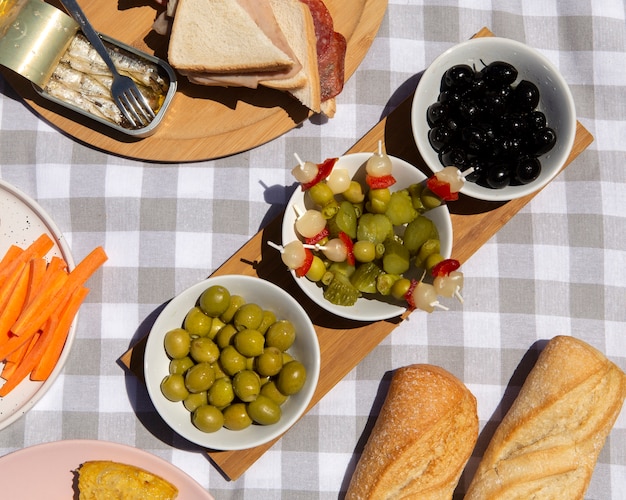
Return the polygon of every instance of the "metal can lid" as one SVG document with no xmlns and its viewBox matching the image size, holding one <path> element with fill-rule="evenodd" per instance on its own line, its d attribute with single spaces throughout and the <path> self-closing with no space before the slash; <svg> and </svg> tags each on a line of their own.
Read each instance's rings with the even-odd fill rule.
<svg viewBox="0 0 626 500">
<path fill-rule="evenodd" d="M 47 82 L 69 44 L 79 28 L 78 24 L 68 15 L 56 8 L 40 0 L 0 0 L 0 64 L 23 76 L 36 85 L 41 87 Z"/>
</svg>

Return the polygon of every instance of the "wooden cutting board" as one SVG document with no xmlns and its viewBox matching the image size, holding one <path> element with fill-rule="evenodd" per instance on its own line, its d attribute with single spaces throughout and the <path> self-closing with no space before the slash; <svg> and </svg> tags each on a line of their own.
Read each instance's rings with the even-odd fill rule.
<svg viewBox="0 0 626 500">
<path fill-rule="evenodd" d="M 281 242 L 282 213 L 255 236 L 216 271 L 213 275 L 240 274 L 255 276 L 273 282 L 293 295 L 310 315 L 318 335 L 321 352 L 321 370 L 317 389 L 310 404 L 309 410 L 341 380 L 393 330 L 404 318 L 372 323 L 361 323 L 332 316 L 311 301 L 300 289 L 267 241 Z M 538 193 L 534 193 L 523 198 L 506 202 L 488 202 L 461 197 L 449 206 L 453 229 L 453 248 L 452 257 L 464 263 L 508 221 Z M 413 140 L 410 123 L 412 95 L 399 105 L 392 113 L 373 128 L 346 153 L 375 152 L 379 141 L 383 140 L 386 152 L 419 167 L 427 176 L 431 174 L 421 158 Z M 278 440 L 252 449 L 237 451 L 208 451 L 211 461 L 229 478 L 235 481 Z M 140 378 L 143 374 L 144 339 L 121 357 L 121 362 Z M 575 143 L 564 169 L 593 142 L 593 136 L 578 122 Z M 484 27 L 476 36 L 490 36 L 490 32 Z"/>
<path fill-rule="evenodd" d="M 104 151 L 130 158 L 163 162 L 182 162 L 212 159 L 244 151 L 269 141 L 292 129 L 309 117 L 309 110 L 285 93 L 270 89 L 247 89 L 208 87 L 189 84 L 184 77 L 178 77 L 178 89 L 171 105 L 154 135 L 143 139 L 131 139 L 115 132 L 107 132 L 95 122 L 81 117 L 62 114 L 63 110 L 39 96 L 28 81 L 4 68 L 1 73 L 33 109 L 53 125 L 82 142 Z M 97 30 L 117 40 L 166 60 L 168 38 L 157 34 L 150 29 L 157 15 L 156 7 L 145 1 L 142 5 L 122 0 L 99 0 L 81 3 L 86 15 Z M 333 17 L 335 30 L 343 34 L 347 40 L 345 71 L 346 80 L 353 74 L 371 46 L 387 8 L 387 0 L 324 0 Z M 48 1 L 62 10 L 57 0 Z"/>
</svg>

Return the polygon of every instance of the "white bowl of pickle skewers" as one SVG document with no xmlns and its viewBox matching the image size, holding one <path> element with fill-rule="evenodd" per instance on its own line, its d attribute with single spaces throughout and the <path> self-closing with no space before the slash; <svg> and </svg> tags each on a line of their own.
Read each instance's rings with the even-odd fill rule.
<svg viewBox="0 0 626 500">
<path fill-rule="evenodd" d="M 309 248 L 315 259 L 307 273 L 301 277 L 298 268 L 287 261 L 287 265 L 297 284 L 308 297 L 325 310 L 343 318 L 368 322 L 390 319 L 401 315 L 415 305 L 407 303 L 402 286 L 395 286 L 400 292 L 394 289 L 394 282 L 402 278 L 402 283 L 432 283 L 432 277 L 425 269 L 427 264 L 415 265 L 419 248 L 415 249 L 416 244 L 411 244 L 409 268 L 400 273 L 382 271 L 382 253 L 385 246 L 374 241 L 378 253 L 372 262 L 381 269 L 376 278 L 382 284 L 380 289 L 368 282 L 372 277 L 371 273 L 365 272 L 357 279 L 347 263 L 333 256 L 329 259 L 326 254 L 332 254 L 332 246 L 337 242 L 336 227 L 332 228 L 330 235 L 315 244 L 307 233 L 311 228 L 302 229 L 303 222 L 313 214 L 315 222 L 307 221 L 307 225 L 317 226 L 311 231 L 316 232 L 319 228 L 319 216 L 314 212 L 325 212 L 314 190 L 297 188 L 286 207 L 282 228 L 282 245 L 272 245 L 281 251 L 284 263 L 292 246 L 301 246 Z M 368 203 L 371 190 L 366 180 L 368 162 L 379 163 L 382 157 L 390 167 L 395 183 L 388 187 L 389 194 L 395 199 L 400 199 L 402 194 L 419 197 L 419 192 L 425 185 L 426 177 L 414 166 L 401 159 L 387 155 L 380 151 L 376 153 L 359 153 L 346 155 L 337 159 L 324 183 L 332 182 L 333 178 L 345 178 L 337 183 L 346 183 L 345 176 L 352 182 L 358 184 L 364 196 L 363 203 L 355 203 L 359 195 L 349 194 L 354 188 L 354 184 L 343 194 L 334 194 L 329 206 L 336 204 L 340 206 L 350 198 L 356 207 L 357 221 L 361 234 L 351 240 L 355 246 L 351 249 L 355 258 L 354 271 L 371 258 L 358 255 L 364 249 L 359 241 L 371 239 L 362 212 L 379 211 Z M 425 197 L 426 208 L 416 208 L 418 223 L 400 223 L 404 216 L 392 217 L 393 239 L 404 243 L 405 233 L 409 225 L 430 228 L 429 241 L 436 240 L 435 252 L 440 259 L 450 259 L 452 248 L 452 226 L 449 212 L 445 204 Z M 356 281 L 357 294 L 352 290 L 345 292 L 349 297 L 345 300 L 344 291 L 341 287 L 334 293 L 329 293 L 330 283 L 339 270 L 346 270 L 351 280 Z M 418 190 L 408 195 L 409 186 Z M 311 163 L 300 161 L 302 169 Z M 445 308 L 442 301 L 433 305 Z M 389 234 L 384 238 L 389 242 Z"/>
</svg>

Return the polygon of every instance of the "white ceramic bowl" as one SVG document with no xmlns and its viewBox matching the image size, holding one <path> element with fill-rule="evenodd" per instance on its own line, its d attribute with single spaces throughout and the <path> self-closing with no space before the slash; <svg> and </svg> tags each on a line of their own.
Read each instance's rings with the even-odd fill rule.
<svg viewBox="0 0 626 500">
<path fill-rule="evenodd" d="M 338 316 L 353 320 L 370 322 L 388 319 L 401 315 L 406 311 L 406 307 L 393 299 L 386 300 L 382 297 L 375 299 L 360 297 L 353 306 L 341 306 L 333 304 L 323 297 L 323 289 L 317 284 L 304 277 L 298 278 L 293 270 L 291 272 L 296 282 L 307 296 L 324 309 Z M 283 246 L 299 237 L 294 227 L 298 212 L 302 213 L 307 209 L 312 208 L 310 200 L 299 187 L 293 194 L 286 207 L 282 228 L 282 240 Z M 450 257 L 452 249 L 452 226 L 449 212 L 445 204 L 429 211 L 424 214 L 433 221 L 438 229 L 441 247 L 441 254 L 446 258 Z M 427 177 L 414 166 L 401 159 L 390 156 L 393 167 L 392 173 L 397 181 L 390 189 L 394 191 L 403 189 L 412 184 L 424 181 Z M 359 180 L 364 186 L 365 172 L 365 164 L 370 157 L 371 153 L 357 153 L 343 156 L 339 159 L 334 168 L 346 168 L 354 180 Z M 413 277 L 419 278 L 419 274 Z"/>
<path fill-rule="evenodd" d="M 512 64 L 518 71 L 518 78 L 514 85 L 522 79 L 530 80 L 540 89 L 540 99 L 538 109 L 546 114 L 548 126 L 555 130 L 557 137 L 556 143 L 552 150 L 540 157 L 542 168 L 540 176 L 529 184 L 512 186 L 501 189 L 492 189 L 467 181 L 461 192 L 465 195 L 482 200 L 503 201 L 519 198 L 541 189 L 557 175 L 564 165 L 571 151 L 575 137 L 576 127 L 575 105 L 569 87 L 559 72 L 546 57 L 523 43 L 501 37 L 485 37 L 472 39 L 452 47 L 436 58 L 423 74 L 418 84 L 412 104 L 411 119 L 414 138 L 420 153 L 429 168 L 435 172 L 443 168 L 436 152 L 429 143 L 428 134 L 430 128 L 427 122 L 427 110 L 430 105 L 437 101 L 442 77 L 446 70 L 457 64 L 467 64 L 478 69 L 491 62 L 499 60 Z"/>
<path fill-rule="evenodd" d="M 274 284 L 262 279 L 243 275 L 226 275 L 207 279 L 192 286 L 178 295 L 167 304 L 156 320 L 147 339 L 144 361 L 145 379 L 149 395 L 157 411 L 168 425 L 179 434 L 190 441 L 208 449 L 221 450 L 238 450 L 252 448 L 273 440 L 288 430 L 304 413 L 310 402 L 318 382 L 320 366 L 320 350 L 316 332 L 306 312 L 291 296 Z M 170 330 L 181 326 L 188 311 L 195 305 L 201 293 L 209 287 L 217 284 L 225 286 L 232 294 L 240 295 L 249 303 L 256 303 L 262 307 L 273 311 L 278 319 L 286 319 L 292 321 L 297 331 L 295 343 L 288 351 L 307 368 L 307 379 L 302 390 L 288 399 L 282 406 L 282 417 L 277 424 L 263 426 L 254 424 L 243 430 L 233 431 L 223 428 L 213 433 L 207 433 L 199 430 L 192 424 L 189 411 L 179 402 L 171 402 L 163 396 L 159 385 L 168 373 L 169 359 L 164 348 L 164 336 Z"/>
</svg>

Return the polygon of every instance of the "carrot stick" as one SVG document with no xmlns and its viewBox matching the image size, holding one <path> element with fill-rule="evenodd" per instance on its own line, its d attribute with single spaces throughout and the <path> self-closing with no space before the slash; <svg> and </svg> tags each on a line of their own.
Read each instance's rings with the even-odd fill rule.
<svg viewBox="0 0 626 500">
<path fill-rule="evenodd" d="M 9 340 L 0 345 L 0 360 L 5 360 L 13 352 L 27 342 L 40 330 L 36 330 L 20 336 L 14 335 L 10 335 Z"/>
<path fill-rule="evenodd" d="M 10 264 L 23 252 L 22 248 L 16 245 L 11 245 L 0 262 L 0 276 L 6 267 Z"/>
<path fill-rule="evenodd" d="M 29 352 L 4 384 L 0 389 L 0 397 L 5 397 L 32 371 L 38 360 L 49 343 L 51 339 L 54 323 L 52 320 L 47 328 L 41 333 L 37 333 L 38 338 L 34 346 Z"/>
<path fill-rule="evenodd" d="M 38 292 L 49 267 L 44 257 L 39 258 L 33 258 L 30 262 L 30 276 L 28 293 L 24 304 L 28 304 Z"/>
<path fill-rule="evenodd" d="M 0 310 L 0 343 L 7 341 L 10 329 L 18 317 L 25 303 L 29 287 L 30 272 L 31 268 L 29 264 L 24 264 L 21 269 L 17 279 L 9 294 L 6 299 L 0 298 L 0 303 L 2 307 Z M 2 290 L 8 290 L 8 286 Z"/>
<path fill-rule="evenodd" d="M 59 306 L 63 299 L 63 295 L 58 293 L 68 281 L 68 273 L 63 269 L 57 269 L 51 276 L 46 285 L 21 312 L 19 316 L 11 328 L 11 332 L 17 336 L 27 335 L 40 329 L 53 311 Z"/>
<path fill-rule="evenodd" d="M 67 339 L 71 325 L 75 318 L 78 311 L 89 291 L 87 287 L 80 287 L 73 292 L 65 306 L 58 317 L 51 342 L 34 369 L 31 374 L 31 380 L 42 381 L 47 379 L 50 375 L 57 363 Z"/>
<path fill-rule="evenodd" d="M 17 368 L 27 354 L 33 348 L 37 341 L 38 337 L 37 335 L 34 335 L 29 342 L 26 342 L 21 346 L 8 355 L 3 368 L 1 376 L 5 380 L 9 378 Z"/>
<path fill-rule="evenodd" d="M 15 267 L 28 262 L 31 259 L 35 257 L 44 257 L 49 251 L 53 247 L 54 243 L 48 234 L 43 233 L 25 249 L 9 262 L 7 262 L 7 266 L 0 271 L 0 284 L 5 280 L 7 275 L 11 274 Z"/>
</svg>

